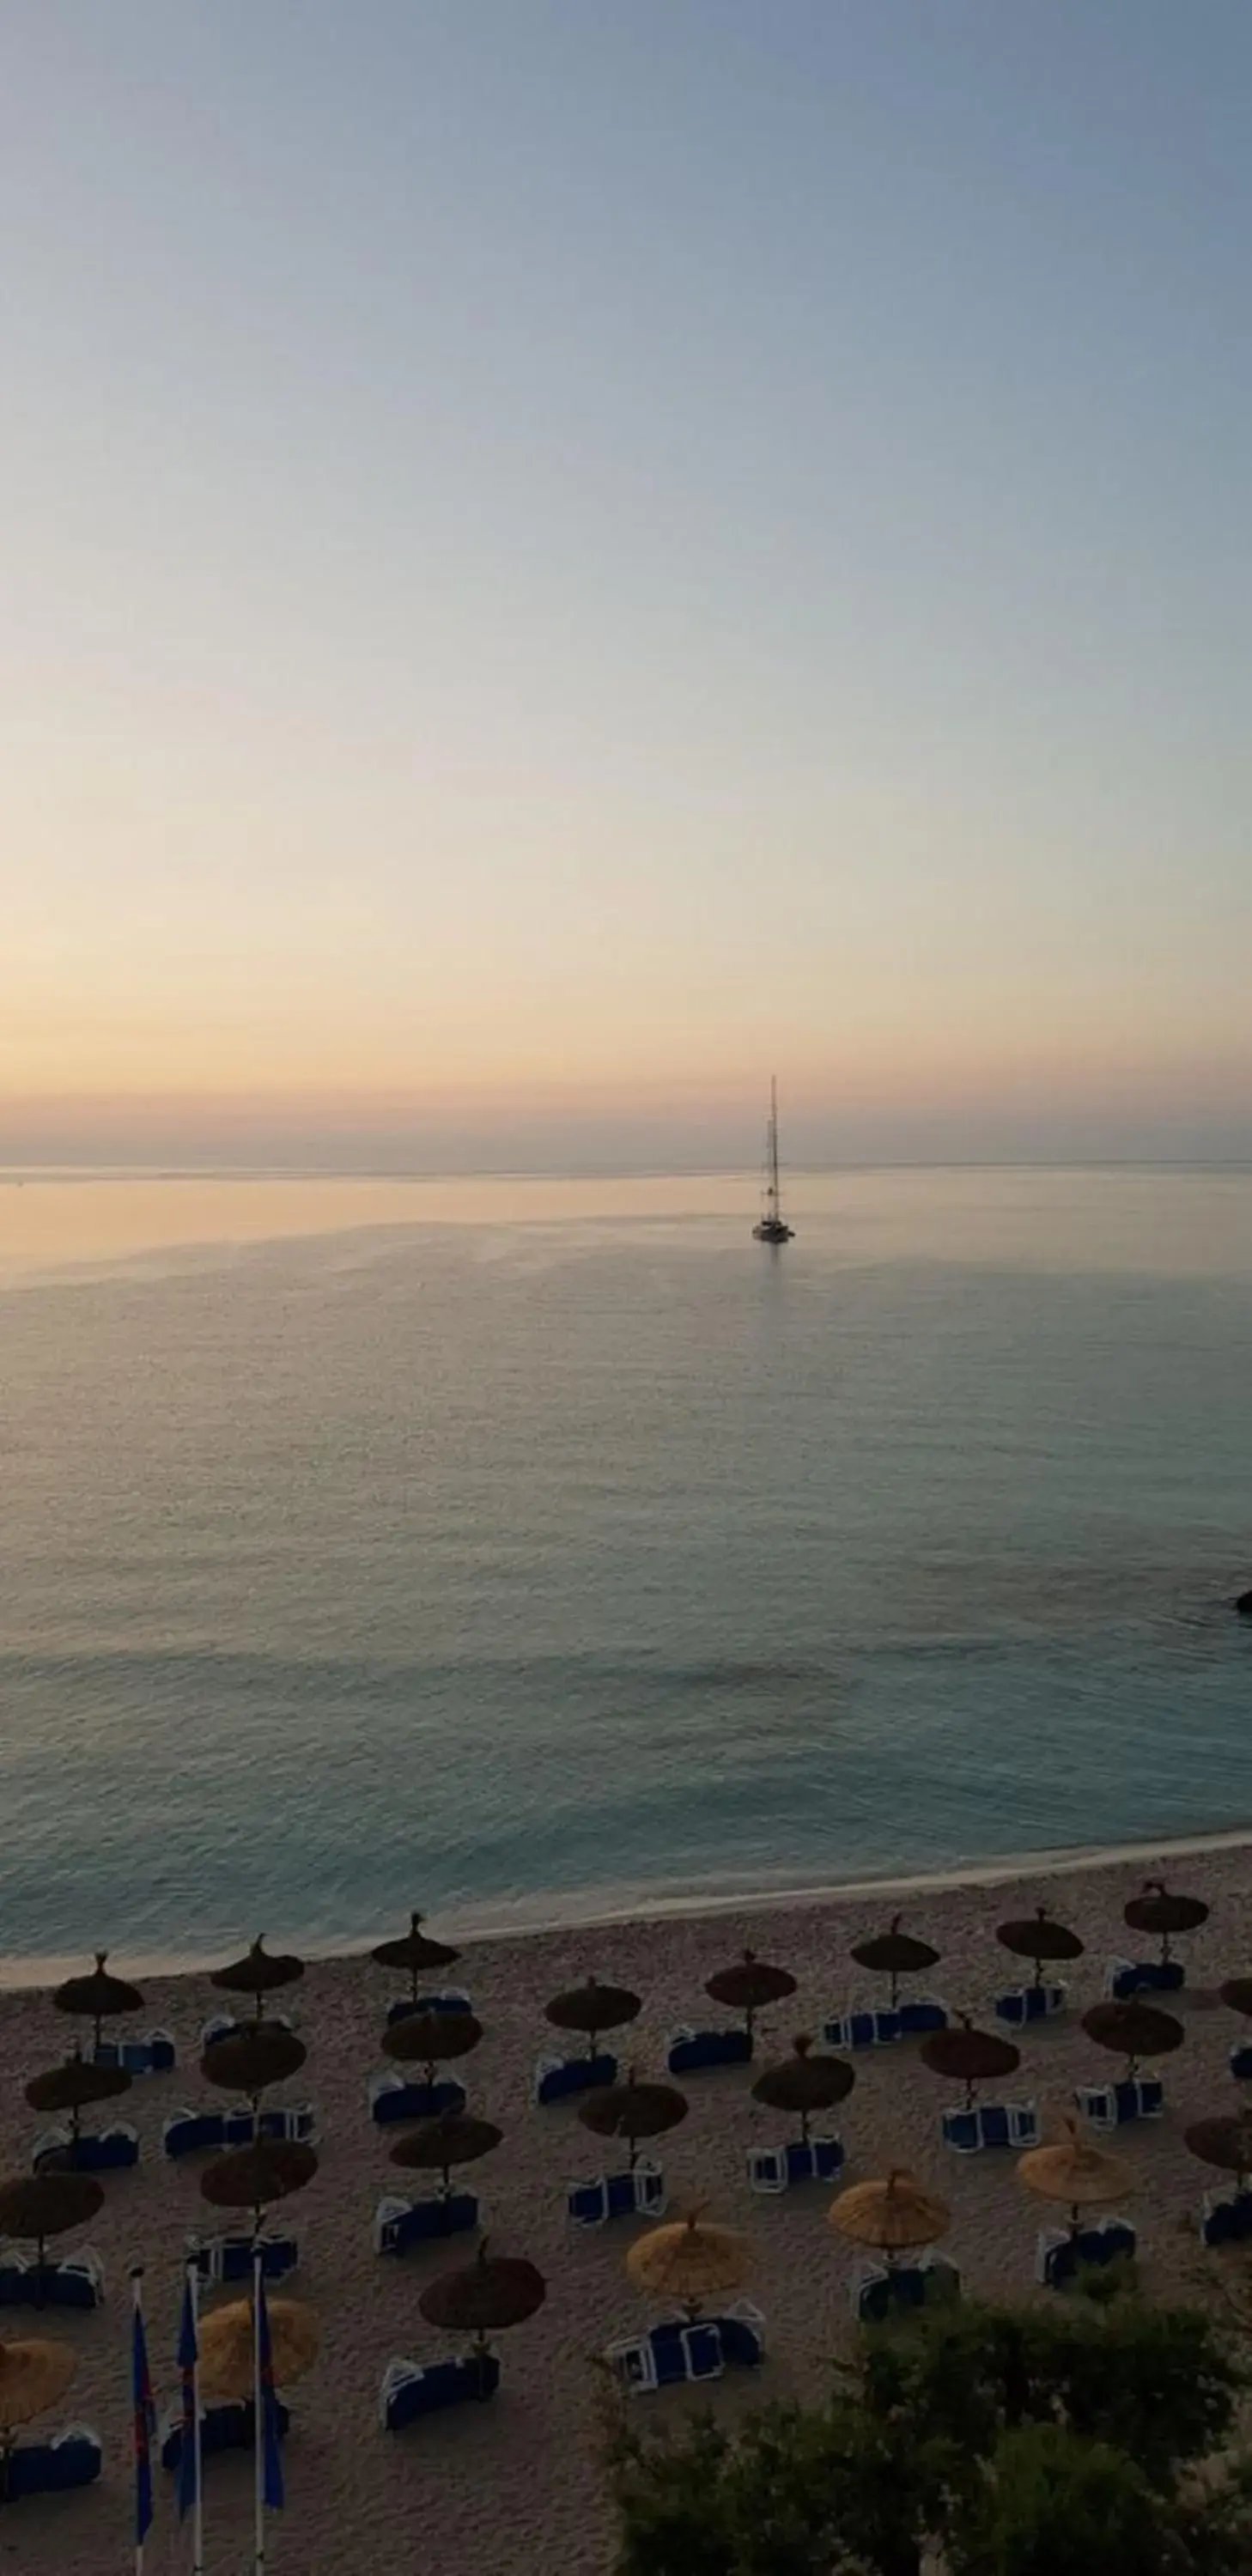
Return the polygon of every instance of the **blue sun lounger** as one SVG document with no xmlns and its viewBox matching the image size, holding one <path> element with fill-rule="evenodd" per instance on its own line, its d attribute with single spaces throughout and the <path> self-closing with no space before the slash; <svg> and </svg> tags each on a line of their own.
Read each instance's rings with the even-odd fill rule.
<svg viewBox="0 0 1252 2576">
<path fill-rule="evenodd" d="M 894 2044 L 904 2037 L 902 2015 L 900 2008 L 859 2006 L 849 2008 L 825 2023 L 823 2035 L 827 2045 L 844 2053 Z"/>
<path fill-rule="evenodd" d="M 388 2028 L 404 2019 L 427 2014 L 460 2015 L 471 2013 L 473 2009 L 469 1993 L 462 1989 L 445 1989 L 435 1993 L 419 1996 L 415 1999 L 406 1997 L 394 2000 L 387 2010 L 386 2021 Z"/>
<path fill-rule="evenodd" d="M 689 2026 L 682 2026 L 672 2034 L 668 2047 L 667 2064 L 670 2074 L 688 2074 L 718 2067 L 743 2065 L 752 2062 L 753 2042 L 747 2030 L 738 2026 L 698 2030 Z"/>
<path fill-rule="evenodd" d="M 1206 2193 L 1204 2198 L 1201 2231 L 1202 2242 L 1208 2247 L 1215 2248 L 1230 2243 L 1243 2241 L 1252 2236 L 1252 2190 L 1231 2187 Z"/>
<path fill-rule="evenodd" d="M 720 2378 L 726 2367 L 760 2368 L 765 2356 L 765 2319 L 749 2302 L 740 2302 L 723 2317 L 689 2322 L 675 2320 L 659 2325 L 645 2335 L 624 2340 L 609 2347 L 604 2359 L 629 2394 L 645 2394 L 666 2387 Z"/>
<path fill-rule="evenodd" d="M 1156 2077 L 1136 2077 L 1109 2084 L 1076 2088 L 1074 2098 L 1081 2113 L 1096 2129 L 1109 2130 L 1135 2121 L 1160 2117 L 1164 2107 L 1163 2081 Z"/>
<path fill-rule="evenodd" d="M 255 2438 L 255 2410 L 250 2399 L 209 2404 L 200 2408 L 200 2443 L 202 2459 L 235 2450 L 253 2451 Z M 164 2469 L 175 2472 L 181 2463 L 183 2428 L 181 2405 L 169 2408 L 161 2424 L 160 2456 Z M 280 2441 L 289 2432 L 291 2420 L 290 2410 L 276 2398 L 275 2426 Z"/>
<path fill-rule="evenodd" d="M 225 2111 L 198 2111 L 187 2106 L 169 2116 L 163 2126 L 163 2144 L 166 2157 L 176 2160 L 191 2154 L 218 2151 L 253 2144 L 256 2138 L 307 2142 L 315 2133 L 315 2114 L 311 2104 L 263 2109 L 258 2118 L 246 2103 Z"/>
<path fill-rule="evenodd" d="M 55 2162 L 57 2169 L 90 2174 L 133 2167 L 139 2163 L 140 2150 L 138 2133 L 133 2127 L 118 2123 L 103 2131 L 82 2133 L 76 2138 L 68 2127 L 59 2127 L 42 2133 L 32 2148 L 32 2167 L 37 2173 L 46 2163 Z"/>
<path fill-rule="evenodd" d="M 154 2029 L 144 2037 L 119 2040 L 100 2039 L 88 2052 L 88 2062 L 99 2067 L 120 2069 L 134 2077 L 170 2072 L 176 2065 L 175 2043 L 171 2034 L 161 2029 Z"/>
<path fill-rule="evenodd" d="M 1065 2010 L 1068 2002 L 1068 1987 L 1062 1980 L 1024 1986 L 1004 1992 L 995 1999 L 994 2007 L 995 2015 L 1011 2027 L 1017 2028 L 1058 2015 Z"/>
<path fill-rule="evenodd" d="M 236 2014 L 221 2013 L 212 2016 L 202 2025 L 199 2046 L 201 2055 L 212 2046 L 226 2039 L 250 2034 L 255 2024 L 249 2019 L 242 2019 Z M 274 2012 L 264 2015 L 267 2025 L 274 2025 L 287 2030 L 294 2030 L 295 2024 L 291 2017 L 285 2014 Z"/>
<path fill-rule="evenodd" d="M 632 2171 L 594 2178 L 571 2187 L 567 2194 L 567 2215 L 574 2224 L 595 2229 L 617 2218 L 639 2216 L 657 2218 L 664 2213 L 667 2201 L 662 2171 L 653 2161 L 640 2157 Z"/>
<path fill-rule="evenodd" d="M 24 2256 L 9 2247 L 0 2261 L 0 2307 L 26 2306 L 53 2307 L 91 2311 L 101 2306 L 104 2294 L 104 2269 L 99 2257 L 91 2251 L 56 2262 L 39 2263 L 35 2256 Z"/>
<path fill-rule="evenodd" d="M 254 2241 L 251 2235 L 214 2236 L 188 2246 L 188 2260 L 194 2260 L 200 2279 L 207 2283 L 226 2283 L 251 2280 L 253 2276 Z M 298 2265 L 298 2242 L 294 2235 L 273 2238 L 262 2237 L 259 2242 L 264 2280 L 278 2283 Z"/>
<path fill-rule="evenodd" d="M 1060 2229 L 1043 2230 L 1036 2241 L 1036 2278 L 1043 2285 L 1059 2289 L 1073 2279 L 1081 2266 L 1106 2266 L 1116 2260 L 1134 2257 L 1137 2244 L 1136 2230 L 1129 2221 L 1113 2216 L 1082 2226 L 1075 2235 Z"/>
<path fill-rule="evenodd" d="M 1109 1963 L 1105 1981 L 1106 1995 L 1117 2000 L 1128 2000 L 1142 1994 L 1163 1994 L 1178 1992 L 1185 1984 L 1185 1965 L 1178 1960 L 1158 1961 L 1115 1960 Z"/>
<path fill-rule="evenodd" d="M 852 2309 L 860 2324 L 873 2325 L 926 2308 L 951 2305 L 960 2299 L 962 2286 L 959 2268 L 935 2249 L 928 2249 L 907 2264 L 863 2263 L 854 2270 L 849 2286 Z"/>
<path fill-rule="evenodd" d="M 368 2094 L 370 2117 L 376 2125 L 388 2125 L 462 2112 L 466 2102 L 465 2090 L 454 2078 L 442 2079 L 432 2084 L 408 2081 L 397 2072 L 388 2071 L 371 2078 Z"/>
<path fill-rule="evenodd" d="M 1252 2042 L 1241 2042 L 1234 2045 L 1229 2052 L 1229 2063 L 1232 2076 L 1238 2081 L 1252 2080 Z"/>
<path fill-rule="evenodd" d="M 25 2497 L 58 2493 L 85 2487 L 100 2479 L 103 2462 L 103 2447 L 97 2435 L 87 2427 L 75 2425 L 45 2443 L 19 2445 L 11 2451 L 0 2473 L 0 2504 L 18 2501 Z"/>
<path fill-rule="evenodd" d="M 402 2357 L 393 2358 L 385 2371 L 380 2389 L 379 2414 L 383 2430 L 398 2431 L 421 2418 L 461 2404 L 486 2402 L 494 2396 L 500 2384 L 500 2363 L 493 2353 L 484 2353 L 422 2366 Z"/>
<path fill-rule="evenodd" d="M 845 2151 L 842 2141 L 835 2135 L 773 2146 L 750 2148 L 746 2156 L 747 2175 L 750 2188 L 759 2194 L 778 2195 L 807 2182 L 830 2182 L 837 2178 L 845 2163 Z"/>
<path fill-rule="evenodd" d="M 616 2083 L 618 2076 L 618 2060 L 608 2051 L 591 2056 L 586 2055 L 565 2059 L 547 2055 L 538 2061 L 533 2079 L 532 2094 L 536 2106 L 549 2106 Z"/>
<path fill-rule="evenodd" d="M 411 2200 L 387 2194 L 377 2204 L 374 2221 L 374 2251 L 381 2255 L 400 2256 L 422 2245 L 474 2230 L 485 2223 L 485 2212 L 475 2194 L 463 2191 Z"/>
<path fill-rule="evenodd" d="M 1038 2144 L 1038 2118 L 1036 2104 L 1032 2101 L 1015 2105 L 985 2102 L 944 2112 L 942 2122 L 943 2143 L 955 2152 L 967 2154 L 998 2148 L 1024 2148 Z"/>
</svg>

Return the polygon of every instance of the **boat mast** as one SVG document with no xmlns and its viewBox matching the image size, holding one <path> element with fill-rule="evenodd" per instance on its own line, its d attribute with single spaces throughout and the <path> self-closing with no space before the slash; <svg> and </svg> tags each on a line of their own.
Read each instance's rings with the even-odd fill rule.
<svg viewBox="0 0 1252 2576">
<path fill-rule="evenodd" d="M 778 1139 L 777 1095 L 776 1076 L 771 1076 L 771 1107 L 769 1127 L 769 1177 L 767 1194 L 770 1216 L 776 1221 L 780 1214 L 780 1203 Z"/>
</svg>

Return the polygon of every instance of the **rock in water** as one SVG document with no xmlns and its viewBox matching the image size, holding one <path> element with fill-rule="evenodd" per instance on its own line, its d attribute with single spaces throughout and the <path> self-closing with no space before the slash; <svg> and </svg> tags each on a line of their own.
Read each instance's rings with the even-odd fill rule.
<svg viewBox="0 0 1252 2576">
<path fill-rule="evenodd" d="M 1237 1614 L 1252 1621 L 1252 1588 L 1238 1596 L 1235 1603 L 1235 1607 Z"/>
</svg>

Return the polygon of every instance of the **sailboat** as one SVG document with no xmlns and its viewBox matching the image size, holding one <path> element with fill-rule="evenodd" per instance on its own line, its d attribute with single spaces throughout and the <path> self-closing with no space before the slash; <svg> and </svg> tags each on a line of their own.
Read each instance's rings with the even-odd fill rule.
<svg viewBox="0 0 1252 2576">
<path fill-rule="evenodd" d="M 754 1239 L 777 1247 L 793 1239 L 794 1231 L 784 1220 L 781 1208 L 779 1170 L 777 1093 L 776 1078 L 772 1078 L 770 1110 L 767 1135 L 764 1205 L 761 1219 L 753 1229 Z"/>
</svg>

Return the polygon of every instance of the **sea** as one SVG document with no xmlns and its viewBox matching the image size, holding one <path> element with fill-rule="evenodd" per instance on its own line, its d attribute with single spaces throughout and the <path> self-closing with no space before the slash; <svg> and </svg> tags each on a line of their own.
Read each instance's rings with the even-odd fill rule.
<svg viewBox="0 0 1252 2576">
<path fill-rule="evenodd" d="M 1211 1834 L 1252 1825 L 1252 1629 L 1231 1607 L 1252 1576 L 1252 1173 L 1225 1170 L 856 1170 L 791 1176 L 792 1243 L 779 1253 L 754 1243 L 751 1176 L 595 1181 L 33 1173 L 0 1175 L 0 1945 L 9 1975 L 104 1947 L 134 1963 L 204 1959 L 261 1931 L 289 1946 L 338 1947 L 401 1926 L 415 1905 L 448 1922 L 495 1924 L 973 1866 L 995 1858 Z"/>
</svg>

